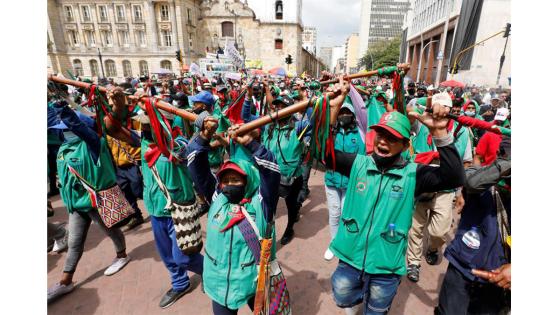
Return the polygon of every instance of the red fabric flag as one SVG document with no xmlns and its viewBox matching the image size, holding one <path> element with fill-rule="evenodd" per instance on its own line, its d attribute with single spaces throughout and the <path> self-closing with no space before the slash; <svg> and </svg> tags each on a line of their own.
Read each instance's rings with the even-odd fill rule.
<svg viewBox="0 0 560 315">
<path fill-rule="evenodd" d="M 244 98 L 246 91 L 243 91 L 237 98 L 228 108 L 224 113 L 225 116 L 229 119 L 231 123 L 235 124 L 239 124 L 244 123 L 244 122 L 241 116 L 242 109 L 244 101 Z"/>
</svg>

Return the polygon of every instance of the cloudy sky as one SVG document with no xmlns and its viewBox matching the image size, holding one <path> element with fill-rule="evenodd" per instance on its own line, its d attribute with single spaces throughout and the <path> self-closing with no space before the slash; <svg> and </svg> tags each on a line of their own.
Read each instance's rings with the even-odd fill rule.
<svg viewBox="0 0 560 315">
<path fill-rule="evenodd" d="M 360 11 L 361 0 L 302 0 L 302 15 L 304 26 L 313 26 L 317 28 L 317 52 L 321 46 L 330 46 L 341 45 L 345 43 L 346 39 L 351 33 L 359 31 Z M 266 10 L 264 1 L 258 0 L 248 0 L 249 6 L 257 11 Z"/>
<path fill-rule="evenodd" d="M 359 32 L 360 12 L 361 0 L 302 0 L 303 4 L 303 10 L 302 14 L 304 26 L 313 26 L 317 28 L 317 52 L 321 46 L 332 46 L 344 44 L 346 39 L 350 34 Z"/>
</svg>

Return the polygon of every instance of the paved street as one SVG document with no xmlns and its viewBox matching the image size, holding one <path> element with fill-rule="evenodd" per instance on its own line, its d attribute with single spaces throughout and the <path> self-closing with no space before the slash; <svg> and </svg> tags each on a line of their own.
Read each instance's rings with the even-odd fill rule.
<svg viewBox="0 0 560 315">
<path fill-rule="evenodd" d="M 128 266 L 110 278 L 102 274 L 114 257 L 115 253 L 110 239 L 103 236 L 97 227 L 90 228 L 83 255 L 74 278 L 78 287 L 71 293 L 48 306 L 48 314 L 83 314 L 211 314 L 211 306 L 210 299 L 200 291 L 200 277 L 194 275 L 191 279 L 196 287 L 193 291 L 166 310 L 161 310 L 158 306 L 161 297 L 170 287 L 169 276 L 157 253 L 149 221 L 136 230 L 125 233 L 128 253 L 132 259 Z M 328 224 L 328 216 L 323 185 L 323 172 L 313 171 L 310 183 L 311 195 L 309 200 L 304 203 L 301 220 L 296 224 L 296 238 L 285 247 L 278 246 L 278 257 L 287 279 L 294 314 L 345 314 L 342 310 L 336 307 L 331 296 L 330 276 L 336 267 L 337 260 L 325 261 L 322 257 L 330 239 Z M 413 284 L 404 276 L 390 314 L 433 314 L 433 309 L 437 302 L 437 295 L 448 262 L 444 260 L 439 266 L 429 266 L 424 262 L 421 269 L 421 281 L 417 284 Z M 48 258 L 48 286 L 52 285 L 60 278 L 66 254 L 49 253 Z M 52 199 L 55 210 L 55 216 L 48 219 L 52 222 L 67 222 L 67 216 L 61 200 L 58 196 Z M 284 201 L 280 200 L 277 213 L 277 234 L 281 235 L 287 223 L 287 214 Z M 247 306 L 239 314 L 251 314 Z M 203 230 L 205 230 L 206 218 L 203 219 Z M 141 209 L 146 213 L 141 202 Z"/>
</svg>

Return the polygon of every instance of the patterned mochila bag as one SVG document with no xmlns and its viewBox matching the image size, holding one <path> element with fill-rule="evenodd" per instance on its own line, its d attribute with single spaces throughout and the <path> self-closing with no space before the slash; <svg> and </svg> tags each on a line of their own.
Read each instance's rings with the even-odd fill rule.
<svg viewBox="0 0 560 315">
<path fill-rule="evenodd" d="M 88 191 L 93 208 L 96 208 L 105 226 L 108 228 L 115 226 L 119 226 L 120 223 L 134 213 L 134 209 L 130 205 L 126 199 L 124 194 L 117 184 L 109 188 L 103 190 L 99 190 L 85 180 L 75 169 L 70 166 L 68 166 L 70 172 L 80 181 L 84 188 Z"/>
<path fill-rule="evenodd" d="M 173 201 L 169 192 L 163 183 L 154 164 L 150 169 L 159 187 L 165 196 L 167 203 L 165 207 L 170 212 L 176 234 L 177 245 L 185 255 L 195 254 L 200 252 L 203 244 L 202 240 L 199 210 L 195 201 L 192 205 L 186 205 L 179 203 Z"/>
<path fill-rule="evenodd" d="M 270 260 L 273 241 L 272 238 L 261 238 L 256 224 L 250 215 L 242 205 L 240 209 L 243 213 L 245 218 L 240 222 L 237 225 L 255 259 L 258 266 L 258 272 L 257 289 L 255 297 L 254 311 L 254 315 L 290 315 L 291 311 L 290 298 L 284 275 L 277 260 Z M 271 234 L 271 226 L 269 224 L 266 235 Z"/>
</svg>

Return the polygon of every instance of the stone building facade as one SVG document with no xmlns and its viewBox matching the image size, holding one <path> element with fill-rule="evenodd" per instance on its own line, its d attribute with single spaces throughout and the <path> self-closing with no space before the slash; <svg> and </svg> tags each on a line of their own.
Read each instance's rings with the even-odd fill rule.
<svg viewBox="0 0 560 315">
<path fill-rule="evenodd" d="M 100 0 L 96 1 L 62 0 L 48 0 L 48 48 L 48 64 L 50 72 L 64 73 L 68 70 L 74 74 L 86 77 L 96 77 L 102 75 L 119 79 L 124 77 L 148 74 L 163 67 L 179 74 L 180 64 L 176 59 L 176 51 L 181 48 L 186 63 L 204 56 L 204 47 L 200 46 L 196 38 L 200 1 L 194 0 L 155 1 L 151 0 L 114 1 Z"/>
<path fill-rule="evenodd" d="M 265 1 L 259 4 L 259 12 L 267 21 L 260 21 L 246 1 L 234 0 L 119 0 L 115 1 L 99 0 L 94 2 L 82 0 L 47 0 L 48 18 L 47 43 L 48 71 L 52 73 L 65 73 L 94 78 L 103 75 L 118 79 L 152 73 L 163 67 L 179 74 L 182 65 L 176 59 L 176 51 L 180 50 L 186 65 L 205 57 L 207 52 L 215 52 L 219 48 L 224 48 L 227 40 L 235 42 L 242 56 L 249 60 L 261 61 L 262 68 L 266 70 L 276 66 L 282 66 L 290 72 L 300 73 L 310 68 L 303 60 L 301 10 L 301 0 Z M 288 55 L 292 56 L 293 64 L 286 66 L 285 59 Z"/>
</svg>

